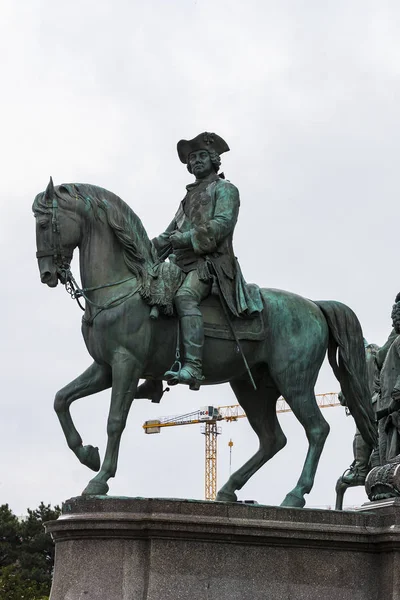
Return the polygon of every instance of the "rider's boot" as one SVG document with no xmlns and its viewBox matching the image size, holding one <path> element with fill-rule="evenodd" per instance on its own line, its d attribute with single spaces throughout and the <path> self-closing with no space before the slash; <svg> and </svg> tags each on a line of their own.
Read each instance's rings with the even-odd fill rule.
<svg viewBox="0 0 400 600">
<path fill-rule="evenodd" d="M 184 354 L 184 362 L 182 368 L 178 372 L 171 370 L 166 372 L 164 376 L 170 385 L 181 383 L 189 385 L 191 390 L 198 390 L 204 378 L 202 371 L 202 359 L 204 339 L 204 331 L 202 315 L 197 302 L 195 298 L 184 296 L 178 297 L 175 300 L 178 313 L 180 317 L 180 324 Z"/>
<path fill-rule="evenodd" d="M 371 448 L 365 442 L 358 431 L 357 431 L 353 441 L 354 460 L 348 471 L 343 475 L 342 480 L 345 483 L 350 486 L 355 486 L 364 485 L 366 477 L 370 469 Z"/>
<path fill-rule="evenodd" d="M 184 362 L 179 375 L 180 382 L 189 385 L 190 389 L 194 390 L 198 390 L 204 378 L 202 371 L 202 357 L 204 340 L 203 325 L 203 319 L 201 314 L 182 317 L 180 321 L 183 341 L 184 353 Z"/>
</svg>

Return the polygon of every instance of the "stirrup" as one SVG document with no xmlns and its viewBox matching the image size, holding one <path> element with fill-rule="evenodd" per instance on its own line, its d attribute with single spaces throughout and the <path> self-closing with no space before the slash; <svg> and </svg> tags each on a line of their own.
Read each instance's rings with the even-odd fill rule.
<svg viewBox="0 0 400 600">
<path fill-rule="evenodd" d="M 178 357 L 169 370 L 165 372 L 163 377 L 166 379 L 168 385 L 177 385 L 179 382 L 179 377 L 182 367 L 182 365 Z"/>
<path fill-rule="evenodd" d="M 167 381 L 168 385 L 175 385 L 179 383 L 189 385 L 189 389 L 195 391 L 199 390 L 201 383 L 204 379 L 204 376 L 202 374 L 201 369 L 193 365 L 186 364 L 182 367 L 180 363 L 176 361 L 169 371 L 167 371 L 164 375 Z"/>
<path fill-rule="evenodd" d="M 367 477 L 368 471 L 364 473 L 357 468 L 351 467 L 346 470 L 341 479 L 343 483 L 350 487 L 354 487 L 364 485 L 366 477 Z"/>
</svg>

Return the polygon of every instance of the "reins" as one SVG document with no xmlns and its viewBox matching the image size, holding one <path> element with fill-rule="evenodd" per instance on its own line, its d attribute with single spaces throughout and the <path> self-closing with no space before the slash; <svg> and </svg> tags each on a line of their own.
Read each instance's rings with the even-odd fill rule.
<svg viewBox="0 0 400 600">
<path fill-rule="evenodd" d="M 71 296 L 71 299 L 76 300 L 80 308 L 84 311 L 87 309 L 81 305 L 80 298 L 82 298 L 91 306 L 98 310 L 89 318 L 83 317 L 82 321 L 89 325 L 92 325 L 95 318 L 103 311 L 111 308 L 115 308 L 134 295 L 138 292 L 141 286 L 138 282 L 134 289 L 123 295 L 116 298 L 112 298 L 104 304 L 98 304 L 92 301 L 85 293 L 116 286 L 135 279 L 135 276 L 131 276 L 122 280 L 116 282 L 85 288 L 80 288 L 75 279 L 69 266 L 56 269 L 57 270 L 68 294 Z"/>
</svg>

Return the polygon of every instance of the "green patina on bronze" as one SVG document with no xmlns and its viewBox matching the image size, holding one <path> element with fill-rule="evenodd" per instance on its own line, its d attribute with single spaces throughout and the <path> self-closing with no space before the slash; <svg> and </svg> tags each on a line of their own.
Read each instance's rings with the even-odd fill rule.
<svg viewBox="0 0 400 600">
<path fill-rule="evenodd" d="M 108 480 L 116 474 L 120 440 L 133 399 L 140 397 L 161 397 L 161 380 L 176 377 L 169 367 L 174 363 L 177 343 L 177 318 L 171 315 L 173 303 L 180 318 L 184 359 L 188 374 L 177 378 L 179 382 L 207 385 L 229 382 L 260 441 L 260 448 L 222 487 L 216 499 L 230 501 L 236 500 L 235 490 L 241 489 L 253 474 L 286 444 L 286 440 L 276 416 L 276 400 L 282 394 L 307 433 L 309 448 L 299 480 L 283 502 L 284 506 L 305 506 L 304 495 L 312 489 L 318 463 L 329 429 L 315 400 L 314 387 L 326 350 L 361 434 L 373 446 L 376 441 L 374 415 L 369 401 L 363 340 L 360 324 L 351 309 L 338 302 L 313 302 L 289 292 L 246 286 L 232 251 L 232 235 L 237 216 L 238 197 L 236 188 L 213 173 L 201 176 L 215 157 L 212 147 L 205 157 L 203 149 L 190 146 L 189 167 L 197 177 L 196 193 L 188 190 L 189 202 L 182 207 L 185 213 L 179 222 L 179 210 L 171 227 L 152 243 L 138 217 L 118 196 L 99 187 L 83 184 L 64 184 L 54 188 L 51 181 L 46 191 L 36 197 L 33 208 L 37 224 L 37 255 L 42 282 L 52 287 L 63 281 L 72 294 L 80 294 L 86 301 L 82 332 L 88 350 L 94 362 L 87 370 L 57 393 L 55 407 L 68 444 L 81 462 L 98 473 L 87 485 L 84 494 L 105 494 L 108 490 Z M 252 384 L 235 340 L 204 336 L 199 303 L 206 295 L 219 293 L 231 319 L 236 314 L 263 321 L 264 338 L 259 341 L 241 339 L 241 349 L 248 362 L 256 388 Z M 88 445 L 84 446 L 70 415 L 70 404 L 80 398 L 112 387 L 107 429 L 108 441 L 104 459 L 101 465 L 98 449 Z M 79 247 L 82 290 L 76 290 L 69 266 L 74 250 Z M 203 206 L 212 218 L 203 220 L 203 210 Z M 210 143 L 218 146 L 220 137 L 214 136 Z M 217 210 L 222 219 L 214 219 Z M 138 387 L 140 378 L 147 380 Z"/>
</svg>

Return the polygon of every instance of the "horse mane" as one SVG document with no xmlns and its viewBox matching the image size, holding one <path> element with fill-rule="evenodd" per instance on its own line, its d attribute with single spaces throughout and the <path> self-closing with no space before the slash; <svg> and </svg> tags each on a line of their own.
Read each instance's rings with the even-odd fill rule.
<svg viewBox="0 0 400 600">
<path fill-rule="evenodd" d="M 100 211 L 104 213 L 108 223 L 121 245 L 125 262 L 130 271 L 141 280 L 145 279 L 149 269 L 159 262 L 155 248 L 150 240 L 140 219 L 128 205 L 119 197 L 115 194 L 98 186 L 87 184 L 78 184 L 63 184 L 55 187 L 55 194 L 59 200 L 80 200 L 92 214 L 94 219 L 99 219 Z M 47 214 L 51 211 L 51 207 L 46 201 L 45 192 L 36 196 L 33 205 L 33 213 L 38 214 Z"/>
<path fill-rule="evenodd" d="M 124 260 L 128 268 L 138 279 L 141 284 L 141 295 L 149 305 L 157 304 L 165 314 L 172 314 L 173 308 L 173 297 L 182 282 L 182 275 L 179 268 L 171 263 L 160 263 L 155 247 L 149 238 L 145 229 L 140 219 L 124 201 L 114 193 L 94 185 L 72 183 L 74 184 L 62 184 L 54 188 L 55 195 L 61 201 L 67 202 L 80 200 L 85 206 L 88 215 L 94 219 L 99 219 L 102 212 L 105 216 L 108 224 L 121 244 Z M 32 207 L 34 214 L 51 214 L 53 208 L 48 202 L 44 191 L 36 196 Z"/>
<path fill-rule="evenodd" d="M 46 192 L 40 192 L 35 198 L 32 206 L 32 210 L 34 214 L 34 216 L 44 214 L 51 214 L 51 205 L 48 204 L 46 200 L 45 193 Z"/>
</svg>

